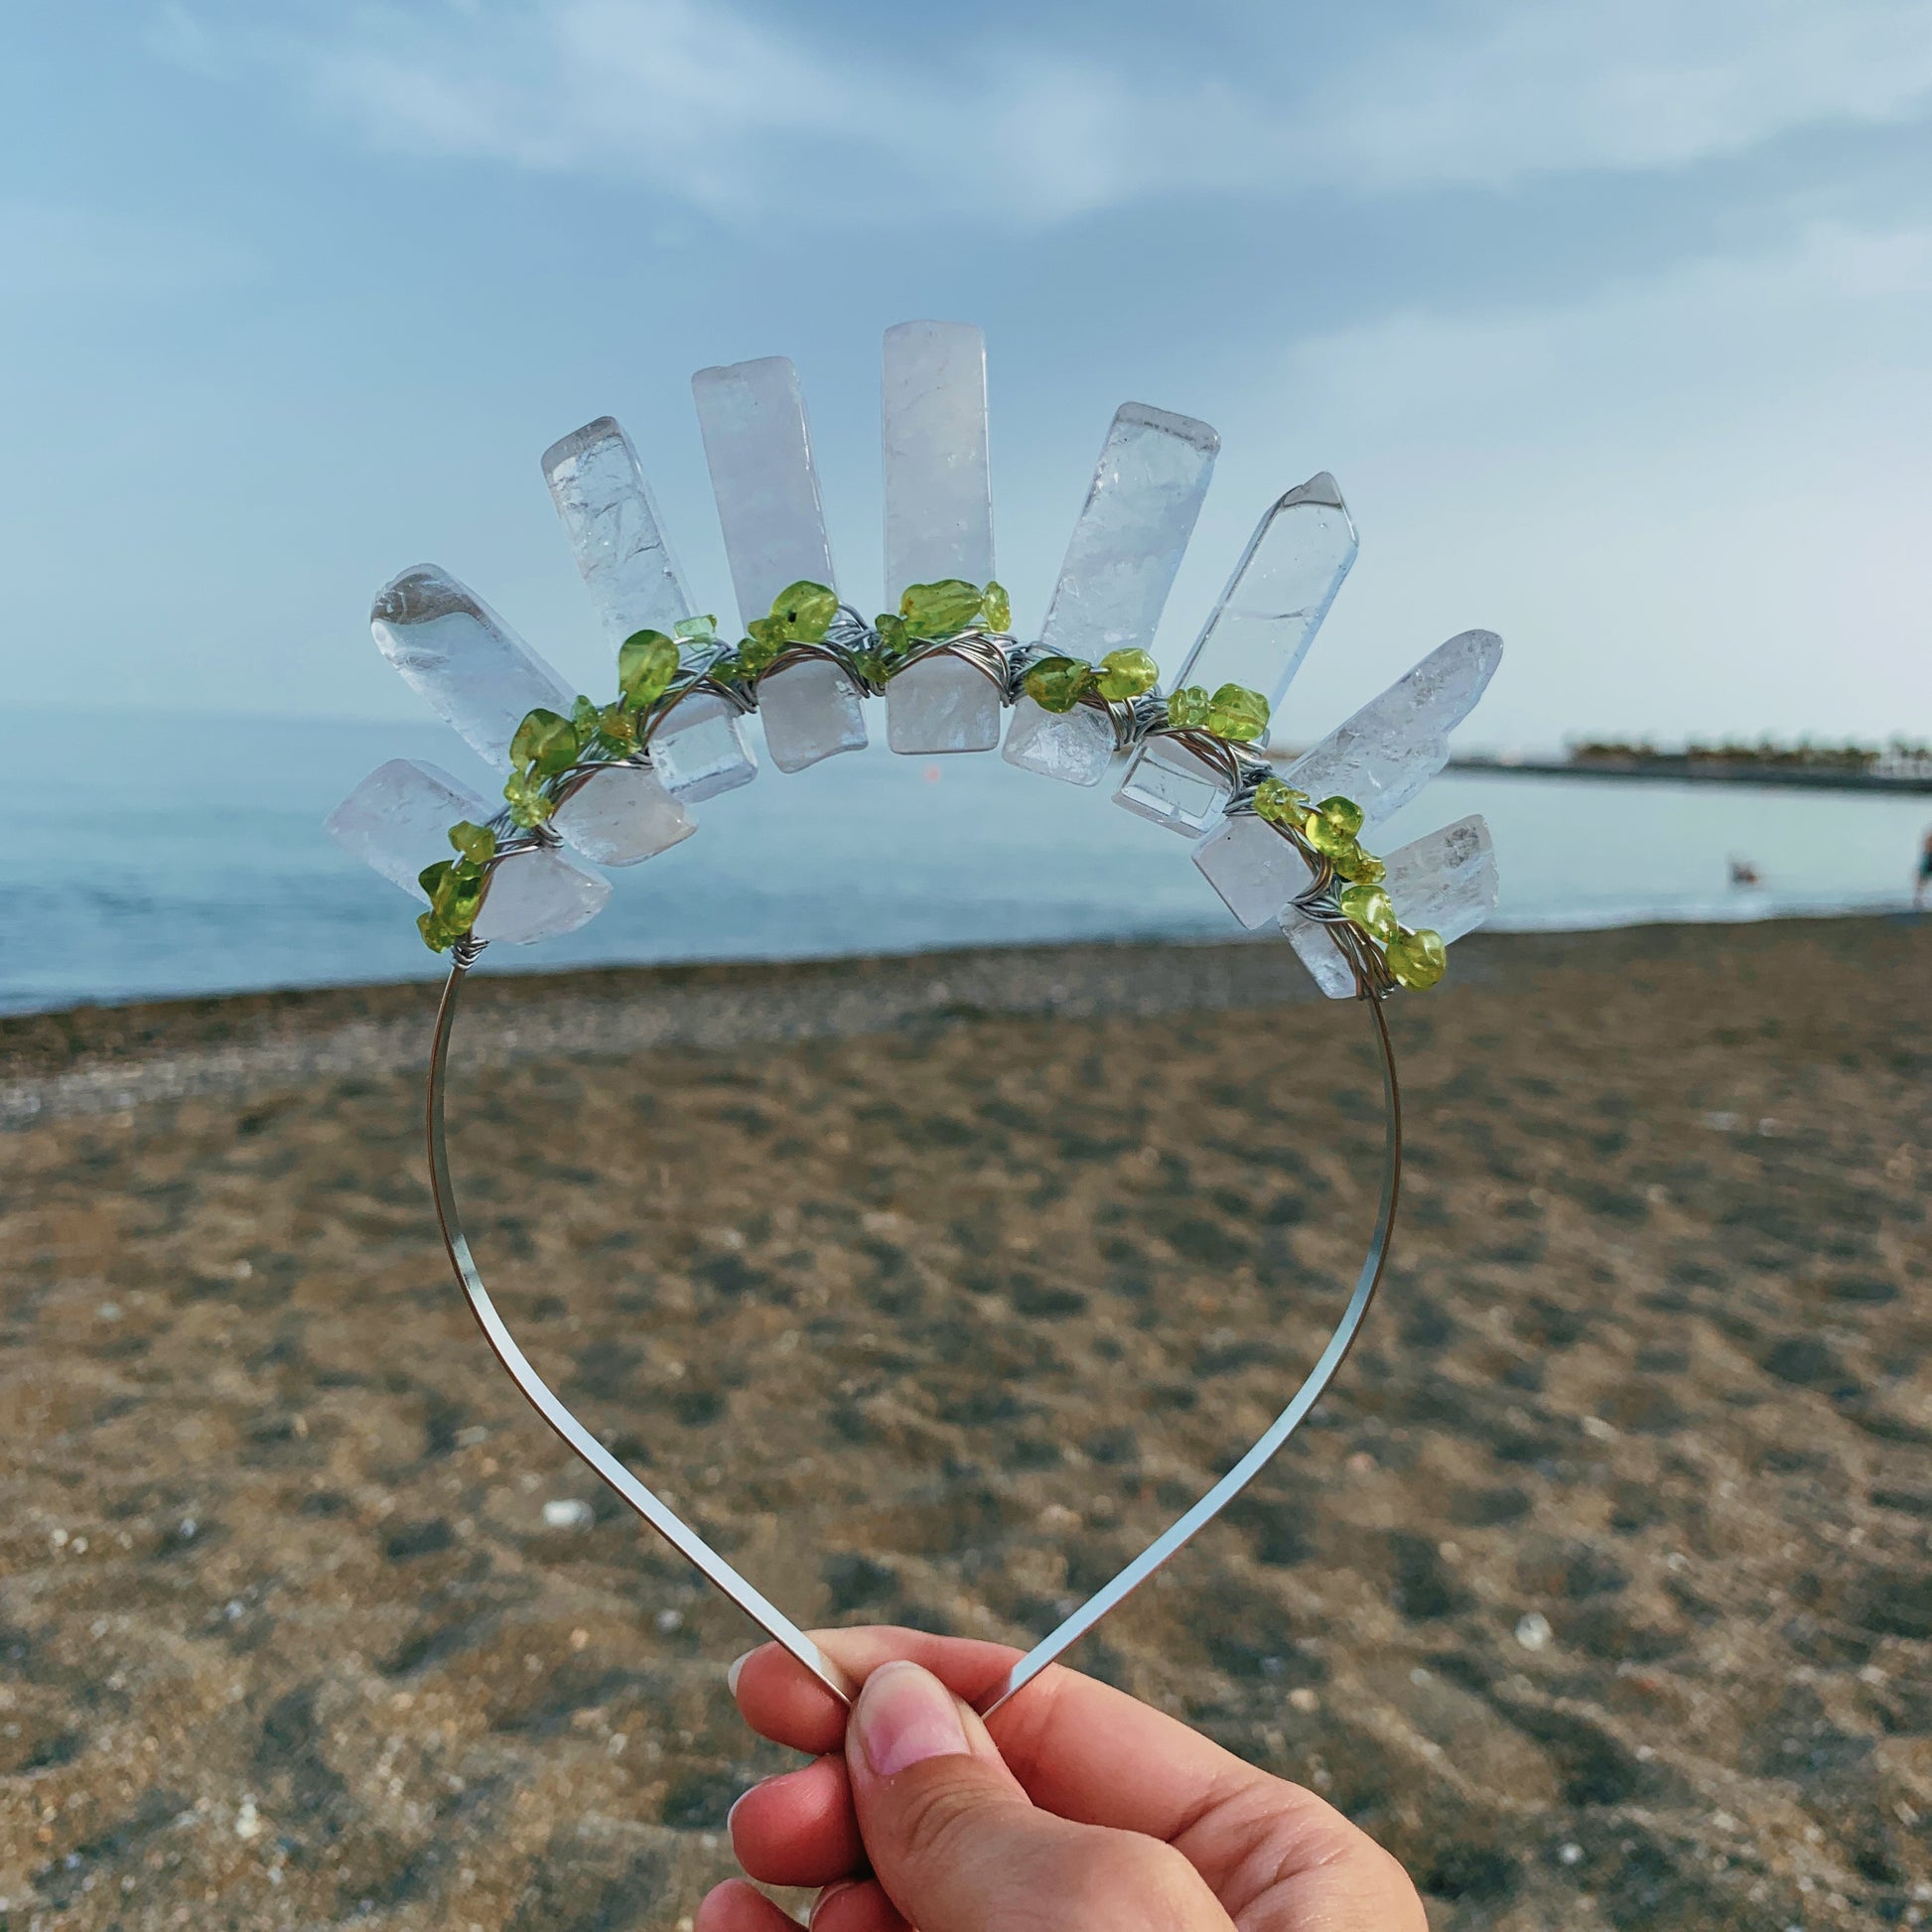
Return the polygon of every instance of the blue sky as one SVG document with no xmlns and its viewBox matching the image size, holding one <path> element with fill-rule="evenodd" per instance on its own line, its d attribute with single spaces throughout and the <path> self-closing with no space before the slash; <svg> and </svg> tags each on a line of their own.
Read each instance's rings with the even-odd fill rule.
<svg viewBox="0 0 1932 1932">
<path fill-rule="evenodd" d="M 1 701 L 366 717 L 411 715 L 365 631 L 368 597 L 397 568 L 432 558 L 469 580 L 580 682 L 609 681 L 536 466 L 547 443 L 592 415 L 616 413 L 642 447 L 694 588 L 731 609 L 686 382 L 700 364 L 783 351 L 803 372 L 845 589 L 870 603 L 878 576 L 877 353 L 881 329 L 910 315 L 977 319 L 989 333 L 998 544 L 1021 623 L 1038 617 L 1111 409 L 1128 397 L 1205 417 L 1223 433 L 1222 463 L 1163 637 L 1172 664 L 1268 497 L 1323 467 L 1339 477 L 1364 534 L 1361 559 L 1289 704 L 1324 727 L 1452 631 L 1487 623 L 1511 649 L 1472 740 L 1541 746 L 1571 733 L 1932 735 L 1932 0 L 1471 0 L 1465 5 L 1005 4 L 966 9 L 736 0 L 12 1 L 0 31 L 0 566 L 9 595 Z"/>
</svg>

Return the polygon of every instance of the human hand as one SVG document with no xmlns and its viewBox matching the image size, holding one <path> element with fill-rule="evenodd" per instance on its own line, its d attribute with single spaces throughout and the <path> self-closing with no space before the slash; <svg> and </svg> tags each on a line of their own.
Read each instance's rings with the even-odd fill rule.
<svg viewBox="0 0 1932 1932">
<path fill-rule="evenodd" d="M 1357 1828 L 1310 1791 L 1258 1771 L 1177 1722 L 1097 1681 L 1051 1666 L 984 1725 L 970 1708 L 1002 1683 L 1020 1653 L 1003 1646 L 878 1626 L 814 1633 L 815 1642 L 861 1691 L 850 1714 L 777 1644 L 765 1644 L 734 1667 L 733 1688 L 743 1717 L 761 1736 L 814 1755 L 814 1763 L 758 1784 L 735 1805 L 729 1822 L 735 1853 L 748 1874 L 774 1885 L 823 1887 L 811 1918 L 813 1932 L 1427 1932 L 1421 1902 L 1401 1866 Z M 699 1912 L 696 1932 L 782 1932 L 792 1921 L 752 1886 L 734 1879 L 712 1891 Z"/>
</svg>

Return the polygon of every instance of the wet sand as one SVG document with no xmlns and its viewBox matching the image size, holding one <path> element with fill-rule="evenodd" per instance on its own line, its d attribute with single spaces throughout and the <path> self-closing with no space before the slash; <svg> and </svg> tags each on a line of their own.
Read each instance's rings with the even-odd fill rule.
<svg viewBox="0 0 1932 1932">
<path fill-rule="evenodd" d="M 1857 1927 L 1932 1920 L 1932 923 L 1849 921 L 1476 939 L 1456 949 L 1454 983 L 1393 1010 L 1410 1111 L 1406 1209 L 1383 1299 L 1334 1392 L 1257 1487 L 1075 1657 L 1344 1807 L 1406 1860 L 1442 1927 Z M 418 1078 L 432 990 L 389 988 L 0 1022 L 0 1927 L 499 1927 L 584 1932 L 676 1926 L 731 1864 L 723 1815 L 743 1783 L 784 1762 L 742 1732 L 722 1681 L 750 1631 L 567 1457 L 486 1357 L 447 1274 L 421 1178 Z M 1361 1016 L 1306 998 L 1285 948 L 1047 949 L 915 963 L 478 979 L 452 1113 L 459 1179 L 498 1305 L 578 1412 L 799 1618 L 896 1621 L 1026 1642 L 1187 1503 L 1271 1417 L 1327 1331 L 1372 1213 L 1379 1112 Z"/>
</svg>

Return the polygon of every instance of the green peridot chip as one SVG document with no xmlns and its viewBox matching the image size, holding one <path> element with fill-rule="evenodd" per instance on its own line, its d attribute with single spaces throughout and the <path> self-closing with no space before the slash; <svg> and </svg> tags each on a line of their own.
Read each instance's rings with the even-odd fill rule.
<svg viewBox="0 0 1932 1932">
<path fill-rule="evenodd" d="M 994 580 L 984 587 L 982 598 L 982 612 L 985 624 L 992 631 L 1004 633 L 1010 630 L 1012 618 L 1010 597 L 1005 588 Z"/>
<path fill-rule="evenodd" d="M 1445 943 L 1436 931 L 1425 928 L 1412 931 L 1402 927 L 1387 943 L 1386 956 L 1391 973 L 1400 985 L 1413 990 L 1427 990 L 1440 982 L 1446 972 L 1447 956 Z"/>
<path fill-rule="evenodd" d="M 1201 686 L 1185 686 L 1173 692 L 1168 699 L 1168 722 L 1171 728 L 1177 730 L 1198 730 L 1207 728 L 1211 707 L 1209 695 Z"/>
<path fill-rule="evenodd" d="M 1364 814 L 1361 806 L 1351 799 L 1338 795 L 1333 795 L 1318 802 L 1313 808 L 1339 832 L 1350 837 L 1358 836 L 1364 824 Z"/>
<path fill-rule="evenodd" d="M 1340 909 L 1352 922 L 1377 940 L 1387 942 L 1396 936 L 1398 928 L 1394 907 L 1387 891 L 1380 884 L 1356 883 L 1345 888 L 1339 896 Z"/>
<path fill-rule="evenodd" d="M 1023 681 L 1025 692 L 1040 708 L 1050 713 L 1061 714 L 1071 711 L 1094 680 L 1093 668 L 1081 660 L 1064 656 L 1053 656 L 1037 662 L 1027 671 Z"/>
<path fill-rule="evenodd" d="M 528 713 L 519 725 L 511 741 L 510 756 L 512 763 L 520 770 L 533 770 L 544 775 L 554 775 L 567 769 L 576 759 L 580 747 L 578 731 L 572 720 L 548 709 L 538 708 Z"/>
<path fill-rule="evenodd" d="M 1211 696 L 1207 729 L 1218 737 L 1234 742 L 1252 742 L 1265 737 L 1269 722 L 1269 706 L 1261 694 L 1233 683 L 1226 683 L 1217 688 Z"/>
<path fill-rule="evenodd" d="M 1300 826 L 1309 803 L 1308 795 L 1273 776 L 1259 782 L 1253 795 L 1256 813 L 1271 824 Z"/>
<path fill-rule="evenodd" d="M 984 596 L 981 588 L 960 579 L 908 586 L 900 599 L 899 613 L 912 636 L 930 639 L 949 637 L 971 628 L 980 619 Z"/>
<path fill-rule="evenodd" d="M 826 586 L 807 580 L 801 580 L 786 587 L 772 602 L 768 618 L 781 625 L 780 636 L 785 639 L 803 642 L 821 641 L 838 614 L 837 594 Z M 755 621 L 749 627 L 756 637 L 758 629 Z"/>
<path fill-rule="evenodd" d="M 1126 647 L 1106 653 L 1097 669 L 1095 686 L 1100 696 L 1111 701 L 1131 701 L 1154 689 L 1159 677 L 1159 665 L 1150 653 L 1137 647 Z"/>
<path fill-rule="evenodd" d="M 464 859 L 479 867 L 485 865 L 495 856 L 496 842 L 493 832 L 487 827 L 464 820 L 451 827 L 448 834 L 451 845 Z"/>
<path fill-rule="evenodd" d="M 904 653 L 910 642 L 910 634 L 905 619 L 894 614 L 881 614 L 877 619 L 875 627 L 878 632 L 881 652 L 888 659 Z"/>
<path fill-rule="evenodd" d="M 513 822 L 522 829 L 528 830 L 547 821 L 555 809 L 555 804 L 539 781 L 522 772 L 515 772 L 506 780 L 503 791 Z"/>
<path fill-rule="evenodd" d="M 618 681 L 626 703 L 634 709 L 645 709 L 665 693 L 678 672 L 680 660 L 677 644 L 662 632 L 645 628 L 628 636 L 620 648 L 618 660 Z"/>
<path fill-rule="evenodd" d="M 717 635 L 717 621 L 715 615 L 707 614 L 693 617 L 678 622 L 674 625 L 674 636 L 681 640 L 699 642 L 714 641 Z M 635 635 L 651 635 L 659 633 L 640 632 Z"/>
</svg>

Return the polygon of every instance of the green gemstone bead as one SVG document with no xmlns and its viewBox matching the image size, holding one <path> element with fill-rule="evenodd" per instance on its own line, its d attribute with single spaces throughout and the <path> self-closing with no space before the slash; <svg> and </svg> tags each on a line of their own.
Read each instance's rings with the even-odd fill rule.
<svg viewBox="0 0 1932 1932">
<path fill-rule="evenodd" d="M 1205 690 L 1197 686 L 1186 686 L 1175 691 L 1168 698 L 1168 723 L 1174 730 L 1197 730 L 1207 728 L 1211 709 L 1211 702 Z"/>
<path fill-rule="evenodd" d="M 1358 883 L 1346 887 L 1339 896 L 1340 910 L 1355 924 L 1371 936 L 1386 943 L 1397 935 L 1398 926 L 1392 900 L 1381 885 Z"/>
<path fill-rule="evenodd" d="M 572 720 L 550 710 L 539 708 L 528 713 L 518 726 L 510 747 L 511 760 L 519 768 L 553 776 L 567 769 L 576 759 L 580 747 L 579 734 Z"/>
<path fill-rule="evenodd" d="M 899 611 L 912 636 L 930 639 L 946 638 L 972 627 L 980 619 L 983 600 L 982 589 L 963 580 L 941 580 L 934 583 L 909 586 L 902 594 Z"/>
<path fill-rule="evenodd" d="M 1379 885 L 1386 879 L 1386 869 L 1382 861 L 1352 842 L 1345 850 L 1331 857 L 1331 862 L 1340 876 L 1353 882 L 1368 885 Z"/>
<path fill-rule="evenodd" d="M 1159 677 L 1159 665 L 1148 651 L 1137 648 L 1123 648 L 1108 653 L 1101 659 L 1095 685 L 1100 695 L 1111 701 L 1128 701 L 1139 697 L 1154 689 Z"/>
<path fill-rule="evenodd" d="M 995 580 L 984 587 L 982 599 L 982 612 L 986 626 L 992 631 L 1004 633 L 1010 631 L 1012 612 L 1009 593 Z"/>
<path fill-rule="evenodd" d="M 1352 838 L 1359 834 L 1364 824 L 1364 815 L 1361 807 L 1350 799 L 1336 795 L 1321 800 L 1314 808 L 1340 832 Z"/>
<path fill-rule="evenodd" d="M 637 742 L 635 717 L 622 703 L 614 703 L 604 707 L 598 717 L 598 730 L 606 744 L 620 756 L 626 755 L 635 748 Z"/>
<path fill-rule="evenodd" d="M 1344 876 L 1352 876 L 1351 867 L 1360 855 L 1353 833 L 1342 830 L 1317 808 L 1309 812 L 1303 823 L 1304 835 L 1313 849 L 1331 861 Z"/>
<path fill-rule="evenodd" d="M 1413 990 L 1427 990 L 1440 982 L 1446 972 L 1447 954 L 1445 943 L 1437 932 L 1427 928 L 1410 931 L 1404 927 L 1387 943 L 1386 954 L 1390 971 L 1399 984 Z"/>
<path fill-rule="evenodd" d="M 1284 826 L 1300 826 L 1309 803 L 1307 794 L 1271 776 L 1259 783 L 1254 794 L 1254 803 L 1257 814 L 1269 822 Z"/>
<path fill-rule="evenodd" d="M 494 856 L 496 847 L 495 836 L 489 828 L 465 820 L 451 827 L 448 834 L 451 845 L 462 857 L 477 866 L 486 865 Z"/>
<path fill-rule="evenodd" d="M 1091 667 L 1078 659 L 1057 655 L 1043 660 L 1029 668 L 1023 681 L 1026 694 L 1042 709 L 1050 713 L 1061 714 L 1072 711 L 1095 677 Z"/>
<path fill-rule="evenodd" d="M 888 659 L 903 654 L 909 646 L 911 634 L 904 619 L 895 614 L 881 614 L 877 619 L 875 627 L 879 635 L 881 652 Z"/>
<path fill-rule="evenodd" d="M 526 831 L 544 822 L 554 813 L 555 806 L 540 783 L 526 773 L 516 772 L 511 775 L 504 785 L 503 794 L 508 804 L 512 821 Z"/>
<path fill-rule="evenodd" d="M 674 624 L 674 634 L 677 639 L 694 642 L 704 642 L 715 641 L 717 636 L 717 620 L 715 615 L 705 614 L 682 621 Z M 650 635 L 658 633 L 640 632 L 636 635 Z"/>
<path fill-rule="evenodd" d="M 838 614 L 837 594 L 826 586 L 807 580 L 801 580 L 788 586 L 772 601 L 769 616 L 781 625 L 780 634 L 789 640 L 816 642 L 823 638 Z M 748 627 L 757 635 L 756 623 Z"/>
<path fill-rule="evenodd" d="M 680 660 L 677 643 L 657 630 L 643 629 L 627 637 L 619 650 L 618 678 L 621 691 L 631 708 L 644 709 L 664 694 L 678 672 Z"/>
<path fill-rule="evenodd" d="M 447 860 L 437 862 L 422 870 L 418 876 L 418 885 L 434 904 L 446 879 L 455 869 L 455 860 Z"/>
<path fill-rule="evenodd" d="M 571 721 L 577 736 L 579 748 L 586 746 L 599 727 L 599 707 L 588 696 L 578 695 L 574 701 L 571 716 Z"/>
<path fill-rule="evenodd" d="M 1212 695 L 1207 728 L 1217 736 L 1235 742 L 1253 742 L 1266 737 L 1269 721 L 1269 705 L 1262 695 L 1232 682 L 1218 687 Z"/>
<path fill-rule="evenodd" d="M 441 953 L 450 950 L 459 935 L 450 932 L 437 918 L 433 911 L 425 910 L 417 916 L 418 929 L 426 945 L 434 952 Z"/>
</svg>

